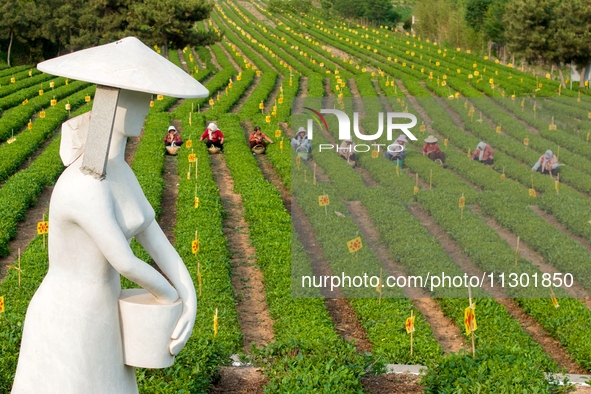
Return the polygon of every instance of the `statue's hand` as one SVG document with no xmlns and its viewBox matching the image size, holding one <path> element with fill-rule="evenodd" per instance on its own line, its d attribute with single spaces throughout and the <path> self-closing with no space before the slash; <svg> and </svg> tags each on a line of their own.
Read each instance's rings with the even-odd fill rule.
<svg viewBox="0 0 591 394">
<path fill-rule="evenodd" d="M 180 317 L 174 330 L 171 337 L 172 340 L 169 346 L 169 350 L 172 355 L 175 356 L 183 349 L 187 342 L 191 334 L 194 325 L 195 317 L 195 311 L 191 311 L 186 305 L 187 304 L 183 303 L 183 312 Z"/>
</svg>

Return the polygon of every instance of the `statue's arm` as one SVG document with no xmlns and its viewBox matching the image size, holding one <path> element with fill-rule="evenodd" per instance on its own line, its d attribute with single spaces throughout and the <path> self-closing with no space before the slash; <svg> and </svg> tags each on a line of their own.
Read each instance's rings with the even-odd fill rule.
<svg viewBox="0 0 591 394">
<path fill-rule="evenodd" d="M 154 295 L 159 302 L 166 303 L 175 302 L 178 298 L 178 294 L 174 287 L 155 269 L 135 256 L 125 235 L 122 231 L 114 213 L 112 200 L 109 191 L 91 184 L 86 190 L 88 193 L 77 194 L 89 196 L 85 198 L 67 196 L 69 216 L 87 233 L 103 255 L 116 271 L 125 277 L 139 285 Z M 93 179 L 89 182 L 98 182 Z"/>
<path fill-rule="evenodd" d="M 183 302 L 183 311 L 178 323 L 173 332 L 172 337 L 173 340 L 169 348 L 171 353 L 176 356 L 185 345 L 192 331 L 194 325 L 197 308 L 196 292 L 190 275 L 187 269 L 179 255 L 169 241 L 156 221 L 154 220 L 146 230 L 136 235 L 138 241 L 150 255 L 163 272 L 169 279 L 176 289 Z"/>
</svg>

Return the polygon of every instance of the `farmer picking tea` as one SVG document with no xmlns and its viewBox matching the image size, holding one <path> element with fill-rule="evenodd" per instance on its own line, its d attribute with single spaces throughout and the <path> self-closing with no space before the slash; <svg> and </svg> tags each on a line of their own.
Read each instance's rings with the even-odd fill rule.
<svg viewBox="0 0 591 394">
<path fill-rule="evenodd" d="M 310 141 L 307 136 L 307 133 L 304 127 L 300 127 L 296 135 L 292 138 L 291 143 L 291 147 L 297 152 L 303 152 L 310 153 L 312 150 L 312 145 Z"/>
<path fill-rule="evenodd" d="M 558 160 L 551 150 L 547 150 L 537 161 L 532 168 L 532 171 L 537 171 L 543 174 L 551 174 L 551 176 L 557 176 L 559 172 L 559 165 Z"/>
<path fill-rule="evenodd" d="M 482 141 L 480 141 L 471 157 L 473 160 L 477 160 L 482 163 L 489 165 L 492 165 L 494 162 L 494 151 L 490 145 Z"/>
<path fill-rule="evenodd" d="M 445 162 L 445 153 L 441 151 L 437 144 L 438 139 L 432 135 L 429 135 L 424 141 L 425 143 L 422 149 L 422 154 L 429 157 L 432 161 L 439 162 L 442 166 Z"/>
<path fill-rule="evenodd" d="M 255 126 L 254 131 L 250 134 L 249 139 L 249 146 L 253 153 L 254 154 L 261 154 L 265 152 L 267 144 L 267 142 L 272 144 L 274 142 L 260 130 L 260 126 Z"/>
<path fill-rule="evenodd" d="M 220 152 L 223 152 L 224 136 L 221 131 L 216 124 L 212 122 L 208 126 L 200 138 L 200 141 L 206 140 L 205 141 L 208 149 L 213 146 L 219 148 Z"/>
</svg>

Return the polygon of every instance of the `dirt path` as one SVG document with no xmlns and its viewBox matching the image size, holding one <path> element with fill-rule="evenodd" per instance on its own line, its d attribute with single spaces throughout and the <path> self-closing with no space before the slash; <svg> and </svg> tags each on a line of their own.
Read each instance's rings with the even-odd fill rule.
<svg viewBox="0 0 591 394">
<path fill-rule="evenodd" d="M 372 348 L 365 331 L 358 320 L 348 301 L 343 297 L 341 289 L 338 288 L 333 292 L 323 288 L 321 292 L 324 298 L 325 305 L 332 319 L 336 332 L 349 342 L 354 341 L 357 351 L 362 352 L 370 352 Z M 295 229 L 307 255 L 311 262 L 313 275 L 317 276 L 322 275 L 331 275 L 332 270 L 324 255 L 324 251 L 317 240 L 315 232 L 307 217 L 294 199 L 291 206 L 292 208 L 292 221 Z"/>
<path fill-rule="evenodd" d="M 192 51 L 193 57 L 197 63 L 200 69 L 204 69 L 205 68 L 205 64 L 203 62 L 199 57 L 197 53 L 194 48 L 195 47 L 191 47 L 190 50 Z"/>
<path fill-rule="evenodd" d="M 190 74 L 190 70 L 189 69 L 186 61 L 184 55 L 183 51 L 181 49 L 177 49 L 177 53 L 179 58 L 179 60 L 184 71 L 185 71 Z"/>
<path fill-rule="evenodd" d="M 41 193 L 37 200 L 36 204 L 26 212 L 26 219 L 17 225 L 17 236 L 8 244 L 11 252 L 8 256 L 0 257 L 0 278 L 4 278 L 6 274 L 6 266 L 11 265 L 17 260 L 19 247 L 22 255 L 23 252 L 30 243 L 37 235 L 37 223 L 43 219 L 43 215 L 48 213 L 50 197 L 53 190 L 53 186 L 47 186 Z M 47 215 L 45 220 L 48 220 Z"/>
<path fill-rule="evenodd" d="M 217 61 L 217 59 L 215 55 L 210 46 L 207 46 L 207 49 L 210 51 L 211 59 L 212 64 L 219 70 L 221 71 L 222 69 L 220 65 Z"/>
<path fill-rule="evenodd" d="M 517 246 L 517 237 L 512 233 L 504 228 L 491 217 L 485 215 L 481 211 L 479 206 L 475 205 L 468 207 L 471 211 L 485 221 L 489 227 L 496 231 L 500 238 L 501 238 L 507 242 L 514 251 Z M 546 262 L 542 256 L 528 246 L 527 244 L 520 240 L 519 247 L 519 256 L 528 260 L 543 272 L 553 274 L 559 272 L 556 268 Z M 583 288 L 580 284 L 574 282 L 572 286 L 568 288 L 564 288 L 572 297 L 582 299 L 588 308 L 591 307 L 590 296 L 588 291 Z"/>
<path fill-rule="evenodd" d="M 263 394 L 263 387 L 267 382 L 263 374 L 261 373 L 259 368 L 251 367 L 226 367 L 222 366 L 220 369 L 221 381 L 208 392 L 211 394 Z"/>
<path fill-rule="evenodd" d="M 232 276 L 231 281 L 234 288 L 239 322 L 243 336 L 244 351 L 249 353 L 252 343 L 260 348 L 273 341 L 273 324 L 266 301 L 262 274 L 256 265 L 255 251 L 249 240 L 248 224 L 244 221 L 244 209 L 240 195 L 234 192 L 234 183 L 227 166 L 223 154 L 210 155 L 212 167 L 217 169 L 213 173 L 219 189 L 225 214 L 223 222 L 223 232 L 228 241 L 228 248 L 232 256 L 230 262 L 232 269 Z"/>
<path fill-rule="evenodd" d="M 424 391 L 420 383 L 421 376 L 409 374 L 383 374 L 379 375 L 366 375 L 361 378 L 361 382 L 364 388 L 364 392 L 370 394 L 422 394 Z"/>
<path fill-rule="evenodd" d="M 303 113 L 303 106 L 308 93 L 308 77 L 301 77 L 299 80 L 299 87 L 296 96 L 292 105 L 292 114 L 299 114 Z"/>
<path fill-rule="evenodd" d="M 530 208 L 547 222 L 581 244 L 582 246 L 586 248 L 589 253 L 591 253 L 591 244 L 585 238 L 578 236 L 574 234 L 569 230 L 552 215 L 545 212 L 537 206 L 530 206 Z"/>
<path fill-rule="evenodd" d="M 581 367 L 573 361 L 558 340 L 554 339 L 535 319 L 523 311 L 524 310 L 505 294 L 498 286 L 491 289 L 490 284 L 485 284 L 482 289 L 490 294 L 502 305 L 503 305 L 512 316 L 529 335 L 542 347 L 545 352 L 559 364 L 560 368 L 564 368 L 569 373 L 575 373 L 582 374 L 587 373 L 585 369 Z M 418 204 L 412 204 L 409 208 L 409 212 L 415 216 L 428 231 L 430 235 L 437 239 L 446 253 L 460 268 L 464 272 L 470 276 L 475 275 L 481 277 L 483 273 L 460 248 L 434 221 Z"/>
<path fill-rule="evenodd" d="M 33 153 L 33 154 L 26 159 L 14 172 L 14 174 L 23 170 L 27 169 L 35 160 L 40 154 L 44 152 L 47 147 L 54 139 L 58 133 L 57 130 L 52 134 L 52 136 L 47 139 L 42 143 L 39 146 Z M 16 138 L 15 144 L 19 144 L 19 136 L 17 133 Z M 0 189 L 1 187 L 4 185 L 0 185 Z M 25 128 L 26 130 L 26 125 Z"/>
<path fill-rule="evenodd" d="M 173 156 L 166 154 L 165 157 L 163 178 L 165 183 L 162 196 L 162 211 L 158 218 L 158 222 L 170 243 L 174 245 L 174 228 L 176 227 L 177 213 L 176 205 L 178 197 L 178 189 L 179 181 L 177 156 Z M 181 122 L 177 120 L 173 120 L 172 123 L 181 134 L 182 132 L 182 127 Z"/>
<path fill-rule="evenodd" d="M 239 112 L 244 103 L 249 99 L 250 99 L 250 96 L 253 91 L 258 85 L 260 81 L 261 76 L 254 76 L 253 81 L 240 98 L 238 102 L 232 106 L 232 107 L 230 112 L 235 114 Z"/>
<path fill-rule="evenodd" d="M 242 70 L 241 64 L 240 66 L 221 43 L 219 46 L 226 56 L 228 61 L 229 61 L 238 72 L 241 72 Z M 219 66 L 219 64 L 216 64 L 217 67 L 221 69 Z M 216 61 L 217 63 L 217 58 Z"/>
<path fill-rule="evenodd" d="M 279 96 L 280 91 L 280 87 L 281 87 L 284 80 L 284 76 L 282 74 L 278 74 L 274 88 L 270 95 L 268 96 L 267 101 L 265 105 L 265 110 L 268 114 L 272 111 L 272 107 L 276 104 L 277 97 Z"/>
<path fill-rule="evenodd" d="M 256 17 L 257 21 L 260 21 L 266 25 L 272 27 L 272 28 L 276 28 L 276 24 L 269 19 L 265 16 L 252 4 L 250 2 L 237 0 L 239 1 L 236 2 L 248 10 L 254 17 Z"/>
<path fill-rule="evenodd" d="M 463 336 L 458 326 L 450 319 L 444 315 L 440 307 L 435 300 L 433 300 L 427 292 L 419 288 L 404 288 L 405 295 L 410 299 L 425 318 L 432 329 L 435 337 L 445 353 L 457 352 L 461 349 L 468 349 L 463 342 Z M 350 215 L 360 230 L 364 240 L 372 251 L 385 268 L 388 275 L 405 275 L 405 269 L 403 265 L 393 260 L 386 246 L 381 243 L 380 236 L 365 207 L 361 202 L 357 201 L 345 202 L 349 211 Z"/>
<path fill-rule="evenodd" d="M 267 180 L 274 184 L 281 196 L 287 210 L 291 213 L 293 225 L 300 241 L 303 245 L 307 255 L 311 262 L 312 269 L 314 276 L 325 275 L 331 275 L 332 270 L 316 237 L 316 233 L 304 212 L 295 200 L 291 198 L 289 191 L 281 182 L 273 167 L 264 155 L 258 155 L 257 160 L 259 167 Z M 347 341 L 354 341 L 356 347 L 359 352 L 370 352 L 372 348 L 364 330 L 349 303 L 343 296 L 341 289 L 337 288 L 333 293 L 326 289 L 321 289 L 321 293 L 324 298 L 325 305 L 332 319 L 336 331 Z M 321 181 L 329 181 L 320 169 L 317 174 L 317 179 Z M 242 126 L 247 134 L 249 129 L 249 124 L 243 122 Z"/>
<path fill-rule="evenodd" d="M 255 52 L 259 52 L 257 48 L 252 46 L 250 42 L 245 42 L 236 31 L 233 30 L 237 39 L 238 43 L 236 46 L 236 50 L 240 52 L 242 56 L 246 58 L 243 51 L 240 49 L 242 46 L 249 47 Z M 219 13 L 217 9 L 215 11 L 222 22 L 224 28 L 232 30 L 221 15 Z M 271 69 L 279 73 L 279 72 L 264 56 L 260 56 L 260 59 L 266 63 Z"/>
</svg>

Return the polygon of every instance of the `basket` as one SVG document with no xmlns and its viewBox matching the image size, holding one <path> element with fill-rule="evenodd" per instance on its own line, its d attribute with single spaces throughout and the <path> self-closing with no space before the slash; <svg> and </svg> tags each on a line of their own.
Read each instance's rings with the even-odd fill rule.
<svg viewBox="0 0 591 394">
<path fill-rule="evenodd" d="M 258 155 L 263 154 L 265 152 L 266 148 L 264 146 L 260 145 L 257 145 L 252 148 L 252 152 Z"/>
<path fill-rule="evenodd" d="M 175 357 L 170 354 L 169 347 L 173 331 L 182 313 L 182 300 L 180 299 L 170 304 L 159 303 L 152 294 L 143 289 L 127 289 L 122 291 L 119 300 L 119 308 L 124 361 L 126 365 L 145 368 L 166 368 L 173 364 Z"/>
<path fill-rule="evenodd" d="M 177 155 L 178 151 L 180 148 L 181 147 L 174 145 L 170 145 L 172 146 L 166 146 L 166 151 L 167 149 L 168 154 L 173 155 Z"/>
<path fill-rule="evenodd" d="M 307 152 L 298 152 L 298 156 L 299 156 L 301 160 L 305 160 L 307 161 L 309 157 L 309 153 Z"/>
<path fill-rule="evenodd" d="M 218 154 L 216 153 L 220 152 L 220 148 L 217 147 L 212 145 L 212 146 L 208 148 L 209 153 L 212 154 Z"/>
</svg>

